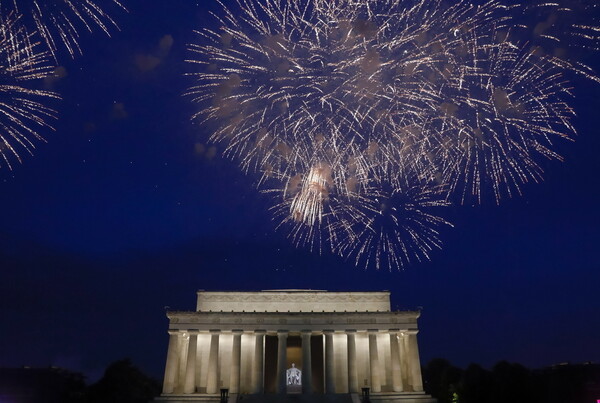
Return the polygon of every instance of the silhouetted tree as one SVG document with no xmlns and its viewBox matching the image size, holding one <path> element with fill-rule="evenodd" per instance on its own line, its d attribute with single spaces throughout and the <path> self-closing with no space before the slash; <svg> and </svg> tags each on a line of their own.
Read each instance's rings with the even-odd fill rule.
<svg viewBox="0 0 600 403">
<path fill-rule="evenodd" d="M 462 374 L 462 370 L 451 365 L 451 363 L 447 360 L 439 358 L 430 361 L 425 368 L 423 373 L 425 390 L 429 394 L 438 399 L 438 403 L 452 403 L 454 394 L 457 390 L 461 380 Z"/>
<path fill-rule="evenodd" d="M 516 403 L 535 403 L 539 401 L 540 391 L 540 387 L 536 388 L 534 376 L 528 369 L 519 364 L 500 361 L 492 369 L 493 384 L 492 386 L 490 403 L 503 403 L 507 402 Z"/>
<path fill-rule="evenodd" d="M 491 373 L 480 366 L 476 364 L 470 364 L 465 371 L 462 378 L 458 393 L 460 403 L 490 403 L 490 398 L 491 387 L 493 381 Z"/>
<path fill-rule="evenodd" d="M 595 402 L 600 396 L 600 365 L 591 363 L 573 364 L 565 363 L 535 371 L 542 385 L 540 388 L 545 394 L 548 397 L 544 403 L 580 403 Z"/>
<path fill-rule="evenodd" d="M 25 367 L 23 368 L 4 368 L 0 369 L 0 402 L 31 403 L 82 403 L 85 390 L 84 374 L 74 372 L 57 367 L 41 368 L 33 368 Z"/>
<path fill-rule="evenodd" d="M 520 364 L 500 361 L 489 371 L 476 364 L 472 364 L 465 370 L 454 367 L 448 360 L 438 358 L 430 361 L 423 371 L 424 386 L 427 393 L 438 399 L 438 403 L 586 403 L 594 401 L 600 396 L 600 365 L 589 363 L 571 365 L 567 363 L 532 371 Z"/>
<path fill-rule="evenodd" d="M 160 386 L 159 382 L 145 375 L 131 363 L 129 359 L 124 359 L 112 363 L 106 370 L 103 377 L 99 381 L 88 388 L 87 399 L 87 403 L 145 403 L 157 396 L 160 392 Z"/>
</svg>

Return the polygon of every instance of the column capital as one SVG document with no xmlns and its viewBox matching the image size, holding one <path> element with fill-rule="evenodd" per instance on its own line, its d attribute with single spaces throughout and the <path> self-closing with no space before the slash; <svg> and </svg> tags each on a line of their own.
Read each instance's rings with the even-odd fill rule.
<svg viewBox="0 0 600 403">
<path fill-rule="evenodd" d="M 312 335 L 313 331 L 310 329 L 305 329 L 301 330 L 301 335 L 304 336 L 308 336 Z"/>
<path fill-rule="evenodd" d="M 289 332 L 289 330 L 282 329 L 278 329 L 277 332 L 278 337 L 283 337 L 284 335 L 286 338 Z"/>
<path fill-rule="evenodd" d="M 233 335 L 242 335 L 244 332 L 244 330 L 242 329 L 234 329 L 231 331 Z"/>
<path fill-rule="evenodd" d="M 181 332 L 178 330 L 173 329 L 169 329 L 168 332 L 168 334 L 172 336 L 175 335 L 179 335 Z"/>
<path fill-rule="evenodd" d="M 357 333 L 357 329 L 345 329 L 345 333 L 348 334 L 353 334 Z"/>
<path fill-rule="evenodd" d="M 420 331 L 417 329 L 409 329 L 402 332 L 406 334 L 409 335 L 415 335 Z"/>
<path fill-rule="evenodd" d="M 330 329 L 325 329 L 321 332 L 323 332 L 323 334 L 328 335 L 332 335 L 336 332 L 334 330 Z"/>
<path fill-rule="evenodd" d="M 214 335 L 216 334 L 220 334 L 221 332 L 221 330 L 219 329 L 211 329 L 210 328 L 209 333 Z"/>
<path fill-rule="evenodd" d="M 388 332 L 393 335 L 397 335 L 400 331 L 400 329 L 389 329 Z"/>
<path fill-rule="evenodd" d="M 264 329 L 255 329 L 253 332 L 254 334 L 259 335 L 264 335 L 268 332 Z"/>
<path fill-rule="evenodd" d="M 191 329 L 187 330 L 187 333 L 191 336 L 196 336 L 201 332 L 198 330 L 194 329 Z"/>
<path fill-rule="evenodd" d="M 379 329 L 367 329 L 367 332 L 370 334 L 375 334 L 379 333 Z"/>
</svg>

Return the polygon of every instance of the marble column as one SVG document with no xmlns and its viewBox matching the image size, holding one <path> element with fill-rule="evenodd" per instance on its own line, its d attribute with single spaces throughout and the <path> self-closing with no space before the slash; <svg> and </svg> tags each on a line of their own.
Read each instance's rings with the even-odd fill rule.
<svg viewBox="0 0 600 403">
<path fill-rule="evenodd" d="M 277 393 L 281 394 L 285 394 L 287 391 L 287 379 L 286 375 L 287 367 L 287 344 L 288 330 L 277 330 L 278 342 L 278 349 L 277 372 L 277 379 L 276 383 L 277 387 Z"/>
<path fill-rule="evenodd" d="M 324 330 L 323 332 L 325 336 L 325 390 L 327 394 L 336 394 L 335 387 L 334 359 L 333 337 L 334 331 L 332 330 Z"/>
<path fill-rule="evenodd" d="M 181 335 L 179 339 L 179 345 L 178 349 L 179 353 L 178 363 L 178 373 L 174 391 L 173 393 L 178 394 L 182 394 L 184 389 L 185 379 L 185 374 L 187 363 L 187 356 L 189 341 L 189 336 L 186 331 L 182 331 Z"/>
<path fill-rule="evenodd" d="M 211 339 L 208 364 L 207 377 L 207 387 L 206 392 L 209 394 L 214 394 L 218 393 L 219 389 L 219 368 L 218 364 L 219 358 L 219 338 L 220 330 L 210 330 Z"/>
<path fill-rule="evenodd" d="M 197 360 L 198 330 L 188 330 L 189 338 L 189 343 L 188 347 L 186 368 L 185 375 L 185 381 L 184 386 L 183 393 L 187 394 L 191 394 L 196 392 L 196 376 Z"/>
<path fill-rule="evenodd" d="M 232 356 L 231 361 L 230 384 L 229 389 L 230 393 L 235 394 L 239 393 L 240 387 L 240 380 L 241 358 L 241 338 L 244 330 L 232 330 L 233 336 Z"/>
<path fill-rule="evenodd" d="M 348 383 L 349 393 L 359 393 L 357 372 L 356 351 L 356 330 L 346 330 L 347 338 L 347 346 L 348 368 Z"/>
<path fill-rule="evenodd" d="M 262 394 L 264 391 L 264 374 L 263 370 L 264 364 L 264 336 L 266 332 L 265 330 L 255 330 L 255 346 L 253 364 L 253 393 L 258 394 Z"/>
<path fill-rule="evenodd" d="M 412 390 L 409 380 L 409 368 L 408 361 L 406 336 L 404 332 L 400 332 L 398 342 L 399 342 L 401 374 L 402 382 L 404 391 Z"/>
<path fill-rule="evenodd" d="M 398 333 L 398 329 L 393 329 L 389 331 L 390 335 L 390 348 L 391 356 L 392 378 L 392 386 L 394 392 L 399 392 L 403 391 L 402 376 L 401 369 Z"/>
<path fill-rule="evenodd" d="M 417 336 L 418 330 L 410 330 L 406 332 L 407 336 L 408 353 L 409 361 L 409 372 L 410 384 L 412 385 L 413 391 L 418 392 L 423 391 L 423 385 L 421 373 L 420 359 L 419 354 L 417 340 Z"/>
<path fill-rule="evenodd" d="M 179 341 L 180 333 L 175 330 L 169 330 L 169 340 L 165 373 L 164 381 L 163 386 L 163 394 L 170 394 L 174 392 L 176 381 L 179 365 L 178 359 L 179 357 L 179 351 L 178 351 L 180 343 Z"/>
<path fill-rule="evenodd" d="M 371 381 L 371 392 L 381 392 L 381 386 L 380 373 L 378 352 L 377 345 L 377 330 L 368 330 L 369 344 L 369 358 Z"/>
<path fill-rule="evenodd" d="M 302 348 L 302 394 L 309 394 L 313 393 L 312 378 L 312 370 L 311 337 L 312 333 L 311 330 L 302 330 L 301 334 L 302 342 L 301 348 Z"/>
</svg>

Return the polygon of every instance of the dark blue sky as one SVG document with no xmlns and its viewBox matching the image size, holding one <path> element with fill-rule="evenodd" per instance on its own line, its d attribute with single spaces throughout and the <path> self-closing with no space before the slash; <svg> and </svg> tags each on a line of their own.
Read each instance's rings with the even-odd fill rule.
<svg viewBox="0 0 600 403">
<path fill-rule="evenodd" d="M 444 232 L 445 248 L 433 254 L 433 262 L 408 267 L 400 272 L 364 270 L 335 256 L 314 254 L 290 245 L 284 232 L 275 232 L 266 198 L 254 189 L 252 179 L 240 173 L 234 163 L 198 150 L 196 144 L 206 142 L 206 133 L 189 121 L 194 107 L 182 94 L 191 81 L 182 75 L 191 68 L 184 63 L 186 44 L 195 39 L 192 30 L 209 23 L 206 8 L 190 0 L 128 1 L 129 14 L 116 15 L 122 30 L 109 38 L 99 34 L 82 38 L 83 56 L 75 59 L 61 58 L 67 76 L 52 84 L 63 96 L 56 132 L 14 171 L 0 170 L 0 366 L 60 365 L 98 377 L 109 362 L 128 356 L 150 374 L 161 378 L 167 343 L 165 308 L 193 310 L 196 289 L 249 290 L 276 288 L 307 288 L 337 290 L 391 290 L 394 308 L 422 308 L 420 343 L 422 362 L 442 356 L 463 367 L 473 361 L 487 366 L 504 359 L 535 367 L 566 361 L 600 361 L 597 339 L 600 332 L 600 260 L 597 247 L 600 242 L 599 137 L 600 86 L 575 78 L 578 140 L 561 148 L 567 161 L 546 163 L 546 182 L 525 187 L 523 197 L 507 200 L 499 207 L 491 200 L 478 207 L 456 206 L 446 212 L 456 228 Z M 600 62 L 589 59 L 599 71 Z"/>
</svg>

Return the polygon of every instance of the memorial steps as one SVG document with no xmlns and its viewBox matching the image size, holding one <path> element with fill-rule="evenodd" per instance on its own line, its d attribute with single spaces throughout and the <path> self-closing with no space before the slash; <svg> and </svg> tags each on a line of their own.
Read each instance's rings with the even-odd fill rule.
<svg viewBox="0 0 600 403">
<path fill-rule="evenodd" d="M 243 394 L 238 396 L 232 395 L 228 397 L 228 403 L 362 403 L 362 397 L 358 394 L 336 394 L 332 395 L 322 394 L 305 395 L 299 394 L 289 394 L 285 395 L 269 394 L 256 395 L 252 394 L 246 395 Z M 370 395 L 370 403 L 435 403 L 436 399 L 422 393 L 407 393 L 381 393 Z M 206 403 L 221 403 L 220 395 L 216 394 L 212 395 L 189 395 L 183 394 L 178 396 L 172 396 L 164 400 L 173 403 L 185 403 L 189 402 Z M 160 397 L 154 401 L 163 401 Z"/>
<path fill-rule="evenodd" d="M 282 395 L 272 394 L 274 395 L 265 394 L 263 395 L 243 395 L 237 399 L 236 403 L 357 403 L 359 402 L 354 402 L 350 394 L 322 395 L 312 395 L 292 394 Z"/>
</svg>

